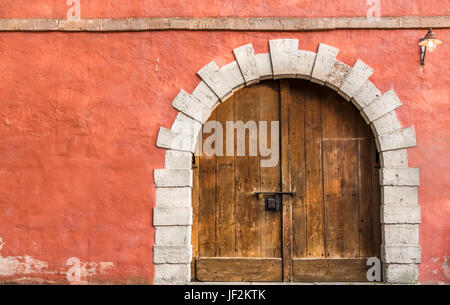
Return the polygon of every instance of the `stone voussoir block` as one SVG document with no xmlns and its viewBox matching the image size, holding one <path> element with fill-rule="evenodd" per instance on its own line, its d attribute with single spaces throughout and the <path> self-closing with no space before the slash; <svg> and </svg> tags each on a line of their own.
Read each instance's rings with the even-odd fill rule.
<svg viewBox="0 0 450 305">
<path fill-rule="evenodd" d="M 199 70 L 197 73 L 200 77 L 219 98 L 222 101 L 224 101 L 231 96 L 233 92 L 231 86 L 227 80 L 214 61 L 212 61 Z"/>
<path fill-rule="evenodd" d="M 368 125 L 375 120 L 392 111 L 393 111 L 402 105 L 402 103 L 393 90 L 388 90 L 390 91 L 385 92 L 382 96 L 374 101 L 370 104 L 365 107 L 361 110 L 361 114 L 365 120 Z"/>
<path fill-rule="evenodd" d="M 420 205 L 381 205 L 380 210 L 381 219 L 381 223 L 388 224 L 420 224 L 421 220 Z"/>
<path fill-rule="evenodd" d="M 358 59 L 347 75 L 341 86 L 339 90 L 339 94 L 345 98 L 346 100 L 350 100 L 353 96 L 366 82 L 373 73 L 374 71 L 372 68 L 359 59 Z"/>
<path fill-rule="evenodd" d="M 331 88 L 334 90 L 338 90 L 341 86 L 344 80 L 351 69 L 351 67 L 337 60 L 336 61 L 330 72 L 327 77 L 325 84 L 326 86 Z"/>
<path fill-rule="evenodd" d="M 390 132 L 401 129 L 401 125 L 396 115 L 395 111 L 392 111 L 373 121 L 370 125 L 371 128 L 374 133 L 377 137 Z"/>
<path fill-rule="evenodd" d="M 197 100 L 191 96 L 185 91 L 181 89 L 173 101 L 172 106 L 179 111 L 194 119 L 203 124 L 205 123 L 209 116 L 209 112 L 207 108 Z"/>
<path fill-rule="evenodd" d="M 418 280 L 419 273 L 419 269 L 417 264 L 384 264 L 384 278 L 385 282 L 392 284 L 415 284 Z"/>
<path fill-rule="evenodd" d="M 257 63 L 259 74 L 260 80 L 272 79 L 273 77 L 273 73 L 271 60 L 270 55 L 269 53 L 263 53 L 259 54 L 256 54 L 255 57 Z"/>
<path fill-rule="evenodd" d="M 199 132 L 201 131 L 202 125 L 201 123 L 188 116 L 181 112 L 179 112 L 172 125 L 171 130 L 173 133 L 184 134 L 188 135 L 190 138 L 190 142 L 191 146 L 188 151 L 193 152 L 195 151 L 195 146 Z"/>
<path fill-rule="evenodd" d="M 182 187 L 170 188 L 164 187 L 162 188 L 156 188 L 156 206 L 161 207 L 189 207 L 192 205 L 191 194 L 191 187 Z"/>
<path fill-rule="evenodd" d="M 153 246 L 154 254 L 154 264 L 190 264 L 192 259 L 192 245 L 185 245 L 181 246 Z"/>
<path fill-rule="evenodd" d="M 165 128 L 161 126 L 158 134 L 156 146 L 160 148 L 172 149 L 177 150 L 189 152 L 193 152 L 192 136 L 186 134 L 173 132 L 169 129 Z"/>
<path fill-rule="evenodd" d="M 302 79 L 310 80 L 314 65 L 317 53 L 313 52 L 300 50 L 298 52 L 298 60 L 296 65 L 297 71 L 296 70 L 297 76 L 295 77 Z"/>
<path fill-rule="evenodd" d="M 409 127 L 401 129 L 376 137 L 378 151 L 382 152 L 392 150 L 396 150 L 406 148 L 413 147 L 417 145 L 416 139 L 415 132 L 413 127 Z"/>
<path fill-rule="evenodd" d="M 325 82 L 336 61 L 336 57 L 339 51 L 340 50 L 336 48 L 325 44 L 320 44 L 319 46 L 311 76 L 311 81 L 317 83 L 324 85 Z"/>
<path fill-rule="evenodd" d="M 418 168 L 404 167 L 406 168 L 380 168 L 380 185 L 416 186 L 420 185 L 420 177 Z"/>
<path fill-rule="evenodd" d="M 201 123 L 200 123 L 189 116 L 181 112 L 179 112 L 176 117 L 171 127 L 172 132 L 184 133 L 190 135 L 194 135 L 198 129 L 199 125 L 201 128 Z"/>
<path fill-rule="evenodd" d="M 155 245 L 162 246 L 173 246 L 190 245 L 191 241 L 192 227 L 188 225 L 186 226 L 163 226 L 155 227 Z"/>
<path fill-rule="evenodd" d="M 193 174 L 191 169 L 154 169 L 154 178 L 156 187 L 192 187 Z"/>
<path fill-rule="evenodd" d="M 165 156 L 164 168 L 169 169 L 188 169 L 192 168 L 192 153 L 188 152 L 172 150 L 167 150 Z"/>
<path fill-rule="evenodd" d="M 383 244 L 389 245 L 390 244 L 419 244 L 419 224 L 382 224 L 382 236 Z"/>
<path fill-rule="evenodd" d="M 298 61 L 298 39 L 276 39 L 269 41 L 270 55 L 272 63 L 272 67 L 274 78 L 276 79 L 292 77 L 296 77 L 296 65 Z"/>
<path fill-rule="evenodd" d="M 191 277 L 191 268 L 190 264 L 155 264 L 155 273 L 154 284 L 159 285 L 172 284 L 184 284 L 190 281 Z"/>
<path fill-rule="evenodd" d="M 408 149 L 400 149 L 398 150 L 394 150 L 381 152 L 380 155 L 381 166 L 383 167 L 390 168 L 397 168 L 397 167 L 401 168 L 408 167 L 407 150 Z"/>
<path fill-rule="evenodd" d="M 244 78 L 236 61 L 234 61 L 222 67 L 220 70 L 228 82 L 231 86 L 233 91 L 236 91 L 242 88 L 246 85 Z"/>
<path fill-rule="evenodd" d="M 418 205 L 418 188 L 409 186 L 382 186 L 381 189 L 382 196 L 381 197 L 382 204 L 387 205 Z"/>
<path fill-rule="evenodd" d="M 375 100 L 379 98 L 382 95 L 380 90 L 370 81 L 369 80 L 365 82 L 365 83 L 354 95 L 352 99 L 352 103 L 359 109 L 357 110 L 361 110 L 365 107 L 370 104 Z"/>
<path fill-rule="evenodd" d="M 260 80 L 258 66 L 252 44 L 247 44 L 236 48 L 233 51 L 235 56 L 241 72 L 247 86 L 257 83 Z"/>
<path fill-rule="evenodd" d="M 155 227 L 160 226 L 187 226 L 192 225 L 192 207 L 177 207 L 171 208 L 155 207 L 153 210 L 153 223 Z"/>
<path fill-rule="evenodd" d="M 380 168 L 380 185 L 389 186 L 416 186 L 420 185 L 420 176 L 418 168 Z"/>
<path fill-rule="evenodd" d="M 209 111 L 211 111 L 220 103 L 219 99 L 216 94 L 212 91 L 204 81 L 201 81 L 197 86 L 192 93 L 192 96 L 205 106 Z"/>
<path fill-rule="evenodd" d="M 390 264 L 392 263 L 397 264 L 419 264 L 421 261 L 421 247 L 416 244 L 382 244 L 382 262 Z"/>
</svg>

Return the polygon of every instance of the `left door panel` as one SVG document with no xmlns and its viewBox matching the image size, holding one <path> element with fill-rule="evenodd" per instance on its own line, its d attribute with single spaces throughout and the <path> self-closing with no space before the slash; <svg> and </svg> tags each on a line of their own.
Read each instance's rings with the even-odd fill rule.
<svg viewBox="0 0 450 305">
<path fill-rule="evenodd" d="M 264 198 L 253 195 L 254 192 L 273 192 L 280 191 L 280 165 L 278 161 L 273 167 L 261 167 L 261 160 L 269 157 L 260 156 L 259 130 L 262 122 L 267 122 L 267 138 L 263 140 L 270 148 L 271 138 L 271 121 L 279 121 L 280 97 L 278 81 L 269 81 L 240 90 L 231 98 L 218 106 L 205 126 L 212 127 L 202 133 L 202 154 L 195 158 L 193 200 L 194 211 L 193 242 L 193 280 L 204 281 L 282 281 L 281 234 L 281 212 L 265 210 Z M 237 130 L 228 122 L 238 124 L 243 123 L 247 128 L 257 127 L 257 133 L 245 129 L 245 133 L 238 134 Z M 231 131 L 234 135 L 234 143 L 227 148 L 227 135 Z M 245 139 L 245 154 L 242 149 L 238 155 L 238 146 Z M 251 143 L 256 143 L 256 156 L 250 151 Z M 215 141 L 210 137 L 215 133 L 216 138 L 222 137 L 222 141 Z M 219 143 L 223 141 L 223 148 Z"/>
</svg>

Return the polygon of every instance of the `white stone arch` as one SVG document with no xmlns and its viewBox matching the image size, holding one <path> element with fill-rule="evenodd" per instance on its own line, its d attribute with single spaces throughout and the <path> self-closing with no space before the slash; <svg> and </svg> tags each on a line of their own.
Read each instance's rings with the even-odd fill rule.
<svg viewBox="0 0 450 305">
<path fill-rule="evenodd" d="M 385 283 L 415 283 L 418 279 L 418 268 L 421 258 L 419 238 L 420 209 L 418 201 L 419 169 L 408 167 L 407 148 L 416 146 L 414 127 L 403 128 L 397 118 L 395 111 L 402 103 L 392 89 L 382 94 L 369 79 L 374 70 L 358 59 L 352 68 L 336 59 L 339 49 L 323 44 L 319 45 L 317 53 L 298 50 L 298 39 L 277 39 L 269 41 L 270 53 L 259 54 L 255 55 L 251 44 L 244 45 L 233 50 L 236 60 L 220 68 L 212 61 L 197 72 L 202 80 L 190 95 L 182 89 L 172 102 L 172 106 L 179 111 L 171 129 L 160 128 L 156 145 L 166 150 L 164 169 L 154 169 L 154 178 L 156 189 L 156 206 L 154 210 L 155 243 L 154 248 L 155 284 L 182 284 L 190 281 L 190 265 L 192 257 L 191 232 L 192 220 L 191 191 L 193 180 L 191 162 L 196 143 L 197 135 L 215 107 L 228 98 L 237 90 L 266 79 L 295 78 L 305 79 L 330 87 L 358 108 L 366 123 L 370 125 L 374 133 L 381 160 L 380 178 L 381 190 L 382 259 Z"/>
</svg>

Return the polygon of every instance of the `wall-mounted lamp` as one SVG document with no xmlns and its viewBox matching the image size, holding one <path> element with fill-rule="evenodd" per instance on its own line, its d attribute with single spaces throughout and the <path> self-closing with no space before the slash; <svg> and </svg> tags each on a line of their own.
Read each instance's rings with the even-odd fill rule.
<svg viewBox="0 0 450 305">
<path fill-rule="evenodd" d="M 437 46 L 442 44 L 443 42 L 437 39 L 436 40 L 436 36 L 437 35 L 432 32 L 432 28 L 429 28 L 428 32 L 427 33 L 424 38 L 419 39 L 420 53 L 421 65 L 425 65 L 425 55 L 427 50 L 432 53 L 436 48 Z"/>
</svg>

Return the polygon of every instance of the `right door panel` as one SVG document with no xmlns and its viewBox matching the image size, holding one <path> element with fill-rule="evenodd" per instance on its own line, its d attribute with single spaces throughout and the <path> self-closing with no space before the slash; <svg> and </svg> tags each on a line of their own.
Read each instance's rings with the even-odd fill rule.
<svg viewBox="0 0 450 305">
<path fill-rule="evenodd" d="M 290 189 L 295 191 L 296 195 L 292 200 L 293 281 L 366 281 L 367 257 L 380 257 L 380 239 L 378 161 L 373 135 L 355 107 L 329 88 L 316 85 L 300 80 L 289 80 L 289 118 L 283 118 L 289 120 L 289 144 L 291 183 Z"/>
</svg>

